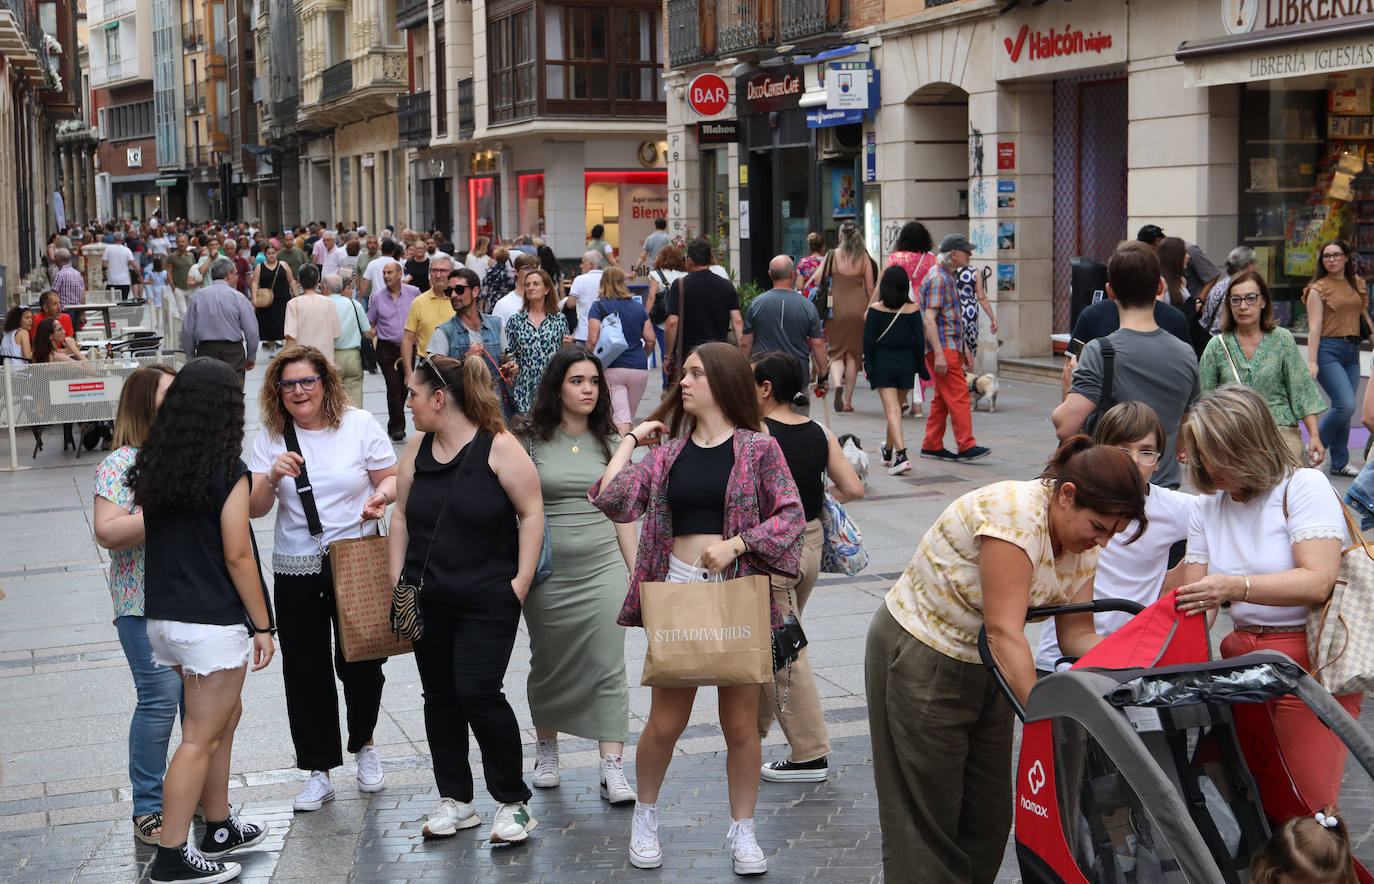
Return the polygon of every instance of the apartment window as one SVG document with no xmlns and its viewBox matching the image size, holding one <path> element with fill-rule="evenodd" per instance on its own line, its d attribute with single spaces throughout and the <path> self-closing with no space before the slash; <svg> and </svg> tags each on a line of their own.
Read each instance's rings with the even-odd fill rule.
<svg viewBox="0 0 1374 884">
<path fill-rule="evenodd" d="M 397 27 L 396 0 L 379 0 L 379 13 L 380 17 L 379 30 L 379 35 L 381 43 L 388 46 L 398 46 L 404 43 Z"/>
<path fill-rule="evenodd" d="M 434 131 L 437 136 L 446 136 L 448 131 L 447 88 L 448 73 L 446 62 L 446 47 L 442 30 L 435 29 L 435 45 L 432 66 L 434 71 L 432 96 Z"/>
<path fill-rule="evenodd" d="M 198 68 L 197 59 L 193 58 L 189 60 L 190 62 L 190 80 L 192 84 L 193 92 L 194 97 L 199 98 L 201 87 L 201 83 L 198 74 Z"/>
<path fill-rule="evenodd" d="M 339 209 L 338 213 L 340 218 L 352 218 L 351 203 L 350 199 L 352 186 L 351 165 L 351 157 L 343 157 L 338 160 L 339 172 Z"/>
<path fill-rule="evenodd" d="M 345 12 L 339 11 L 330 11 L 325 14 L 326 31 L 328 36 L 326 43 L 326 66 L 332 66 L 341 62 L 347 58 L 347 33 Z"/>
<path fill-rule="evenodd" d="M 213 54 L 223 56 L 226 51 L 226 30 L 225 11 L 223 3 L 216 3 L 211 5 L 211 23 L 213 46 Z"/>
<path fill-rule="evenodd" d="M 609 101 L 610 90 L 607 22 L 611 12 L 609 8 L 551 6 L 546 7 L 545 24 L 546 57 L 548 61 L 546 72 L 549 98 L 553 100 L 567 99 Z"/>
<path fill-rule="evenodd" d="M 537 109 L 536 95 L 535 46 L 532 9 L 525 9 L 492 21 L 489 32 L 489 56 L 491 87 L 490 113 L 494 121 L 506 120 L 533 115 Z"/>
<path fill-rule="evenodd" d="M 124 141 L 136 139 L 154 137 L 155 133 L 154 112 L 154 103 L 151 99 L 127 104 L 112 106 L 105 109 L 106 123 L 107 128 L 101 131 L 109 141 Z"/>
<path fill-rule="evenodd" d="M 121 61 L 121 53 L 119 29 L 118 22 L 104 30 L 104 38 L 107 64 L 115 64 Z"/>
</svg>

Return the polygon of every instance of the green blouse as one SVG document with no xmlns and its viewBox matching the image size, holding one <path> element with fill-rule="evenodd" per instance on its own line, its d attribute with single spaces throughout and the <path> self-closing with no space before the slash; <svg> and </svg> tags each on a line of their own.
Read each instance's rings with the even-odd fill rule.
<svg viewBox="0 0 1374 884">
<path fill-rule="evenodd" d="M 1320 394 L 1290 331 L 1277 326 L 1273 331 L 1263 335 L 1253 357 L 1246 359 L 1233 333 L 1227 332 L 1211 338 L 1204 351 L 1199 366 L 1201 389 L 1206 392 L 1236 380 L 1225 354 L 1229 350 L 1241 383 L 1255 390 L 1264 397 L 1277 424 L 1281 427 L 1298 425 L 1305 416 L 1322 413 L 1328 407 Z"/>
</svg>

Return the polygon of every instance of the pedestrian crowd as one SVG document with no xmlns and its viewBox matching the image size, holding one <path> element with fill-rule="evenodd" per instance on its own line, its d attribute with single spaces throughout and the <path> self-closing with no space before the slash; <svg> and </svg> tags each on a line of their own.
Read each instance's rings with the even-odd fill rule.
<svg viewBox="0 0 1374 884">
<path fill-rule="evenodd" d="M 646 242 L 635 268 L 649 271 L 648 296 L 633 297 L 618 258 L 595 227 L 567 293 L 548 246 L 481 242 L 462 256 L 441 239 L 320 230 L 199 246 L 174 225 L 153 227 L 170 249 L 146 285 L 170 286 L 188 364 L 139 369 L 123 385 L 112 452 L 97 472 L 94 531 L 111 555 L 110 582 L 118 631 L 137 689 L 129 763 L 136 837 L 158 847 L 153 881 L 228 881 L 240 868 L 222 859 L 267 837 L 227 803 L 229 761 L 246 670 L 269 666 L 280 642 L 290 736 L 305 781 L 293 807 L 310 813 L 335 797 L 346 746 L 361 793 L 385 789 L 385 764 L 374 745 L 386 659 L 348 660 L 341 640 L 331 543 L 374 535 L 389 512 L 388 569 L 396 627 L 412 636 L 439 804 L 419 825 L 427 839 L 482 825 L 469 758 L 469 730 L 483 759 L 493 843 L 525 841 L 535 828 L 530 790 L 560 785 L 559 735 L 597 740 L 601 799 L 634 807 L 625 846 L 635 868 L 662 866 L 659 796 L 700 685 L 715 686 L 732 815 L 727 838 L 736 875 L 768 870 L 753 824 L 760 780 L 814 784 L 828 777 L 830 742 L 804 648 L 773 678 L 656 682 L 630 779 L 623 760 L 629 722 L 623 627 L 644 627 L 664 584 L 758 585 L 771 638 L 799 625 L 830 545 L 834 508 L 863 496 L 865 486 L 833 433 L 807 416 L 814 393 L 848 413 L 862 368 L 887 418 L 880 457 L 894 476 L 910 471 L 902 414 L 927 418 L 920 456 L 942 462 L 977 462 L 991 453 L 972 436 L 970 388 L 983 313 L 997 323 L 962 233 L 934 240 L 918 221 L 904 226 L 886 268 L 877 267 L 853 222 L 843 222 L 832 250 L 817 236 L 800 260 L 781 254 L 769 263 L 770 288 L 745 305 L 707 240 Z M 1026 608 L 1114 597 L 1148 604 L 1172 589 L 1186 615 L 1213 617 L 1224 603 L 1235 625 L 1220 655 L 1281 649 L 1306 669 L 1305 611 L 1330 595 L 1347 535 L 1338 498 L 1317 464 L 1350 476 L 1347 447 L 1364 291 L 1339 240 L 1327 245 L 1308 297 L 1315 338 L 1305 363 L 1290 333 L 1275 324 L 1265 280 L 1237 255 L 1191 289 L 1192 247 L 1149 227 L 1108 261 L 1108 303 L 1083 311 L 1053 424 L 1060 442 L 1037 479 L 993 483 L 957 498 L 930 528 L 871 622 L 864 663 L 885 873 L 890 881 L 993 881 L 1011 828 L 1012 709 L 978 654 L 981 629 L 1011 691 L 1023 704 L 1034 683 L 1126 622 L 1125 615 L 1060 614 L 1034 651 L 1025 639 Z M 1345 752 L 1312 713 L 1285 707 L 1275 726 L 1300 793 L 1334 820 Z M 531 640 L 527 697 L 537 739 L 528 782 L 516 716 L 502 686 L 522 618 Z M 36 326 L 32 311 L 6 317 L 5 347 L 63 350 L 60 290 Z M 257 399 L 262 430 L 245 450 L 243 385 L 262 343 L 270 358 Z M 386 426 L 362 409 L 361 374 L 374 363 L 387 382 Z M 270 597 L 248 524 L 275 512 Z M 638 418 L 652 357 L 662 359 L 665 393 L 647 419 Z M 764 763 L 760 744 L 777 718 L 790 754 Z M 171 723 L 180 708 L 184 738 L 167 762 Z M 1275 847 L 1265 855 L 1274 869 L 1305 854 Z M 189 835 L 197 807 L 206 822 L 198 846 Z M 1338 698 L 1354 716 L 1360 695 Z"/>
</svg>

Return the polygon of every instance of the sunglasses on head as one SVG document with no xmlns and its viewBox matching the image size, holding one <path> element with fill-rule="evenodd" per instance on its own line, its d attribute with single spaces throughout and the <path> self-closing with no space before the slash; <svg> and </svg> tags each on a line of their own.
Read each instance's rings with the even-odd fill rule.
<svg viewBox="0 0 1374 884">
<path fill-rule="evenodd" d="M 422 369 L 427 369 L 430 374 L 435 380 L 435 390 L 446 389 L 449 385 L 438 368 L 432 361 L 431 355 L 427 355 L 421 358 L 417 364 L 417 370 Z"/>
</svg>

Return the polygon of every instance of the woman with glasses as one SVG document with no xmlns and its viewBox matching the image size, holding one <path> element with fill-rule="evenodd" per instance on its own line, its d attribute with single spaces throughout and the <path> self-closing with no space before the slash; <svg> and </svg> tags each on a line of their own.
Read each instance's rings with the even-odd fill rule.
<svg viewBox="0 0 1374 884">
<path fill-rule="evenodd" d="M 1197 496 L 1148 483 L 1162 456 L 1166 436 L 1163 423 L 1151 406 L 1137 400 L 1116 404 L 1097 422 L 1095 444 L 1117 448 L 1132 458 L 1144 481 L 1146 529 L 1133 543 L 1126 542 L 1137 526 L 1129 525 L 1124 533 L 1114 535 L 1099 555 L 1093 590 L 1095 599 L 1126 599 L 1147 605 L 1154 603 L 1162 592 L 1177 585 L 1166 572 L 1171 546 L 1188 537 L 1188 526 Z M 1035 660 L 1038 677 L 1054 671 L 1063 654 L 1060 650 L 1055 619 L 1045 622 Z M 1094 615 L 1094 631 L 1103 637 L 1111 634 L 1131 619 L 1129 614 L 1113 612 Z"/>
<path fill-rule="evenodd" d="M 1331 401 L 1331 407 L 1320 423 L 1320 440 L 1329 455 L 1330 472 L 1332 476 L 1354 477 L 1357 473 L 1349 464 L 1348 441 L 1356 394 L 1360 381 L 1359 347 L 1361 340 L 1361 317 L 1368 321 L 1368 299 L 1364 280 L 1357 276 L 1350 258 L 1350 247 L 1344 240 L 1334 239 L 1323 244 L 1317 269 L 1304 292 L 1309 328 L 1307 367 Z M 1312 342 L 1315 337 L 1319 342 L 1314 350 Z"/>
<path fill-rule="evenodd" d="M 259 399 L 263 428 L 255 439 L 249 466 L 254 478 L 250 500 L 251 517 L 263 517 L 277 504 L 272 561 L 277 625 L 284 654 L 283 673 L 289 722 L 298 768 L 309 773 L 305 786 L 292 805 L 296 811 L 315 811 L 336 794 L 329 772 L 343 763 L 335 674 L 343 684 L 348 730 L 348 750 L 355 758 L 360 792 L 380 792 L 385 783 L 381 760 L 372 745 L 383 685 L 382 659 L 346 663 L 337 641 L 337 617 L 331 568 L 323 555 L 331 541 L 378 533 L 375 522 L 396 497 L 397 459 L 391 442 L 371 414 L 351 406 L 337 371 L 317 348 L 295 346 L 281 351 L 268 367 Z M 309 502 L 300 493 L 301 485 L 310 487 Z M 303 266 L 303 277 L 314 265 Z"/>
<path fill-rule="evenodd" d="M 1301 463 L 1320 464 L 1326 455 L 1316 416 L 1327 409 L 1290 331 L 1278 325 L 1273 316 L 1273 309 L 1266 281 L 1255 270 L 1243 270 L 1230 279 L 1221 304 L 1219 322 L 1221 333 L 1209 341 L 1202 355 L 1199 368 L 1201 390 L 1206 392 L 1229 383 L 1237 383 L 1251 388 L 1263 396 L 1284 439 Z M 1310 440 L 1305 444 L 1298 423 L 1306 425 Z"/>
<path fill-rule="evenodd" d="M 474 354 L 460 360 L 434 355 L 422 360 L 406 381 L 415 430 L 402 456 L 390 537 L 392 579 L 422 586 L 423 637 L 415 641 L 415 660 L 423 686 L 425 726 L 440 802 L 421 827 L 424 837 L 449 837 L 478 824 L 467 736 L 470 728 L 480 748 L 488 790 L 498 803 L 489 839 L 494 842 L 522 842 L 537 825 L 527 806 L 531 793 L 522 776 L 522 744 L 517 719 L 502 689 L 525 600 L 530 591 L 543 541 L 544 519 L 539 476 L 523 443 L 508 432 L 484 361 Z"/>
</svg>

